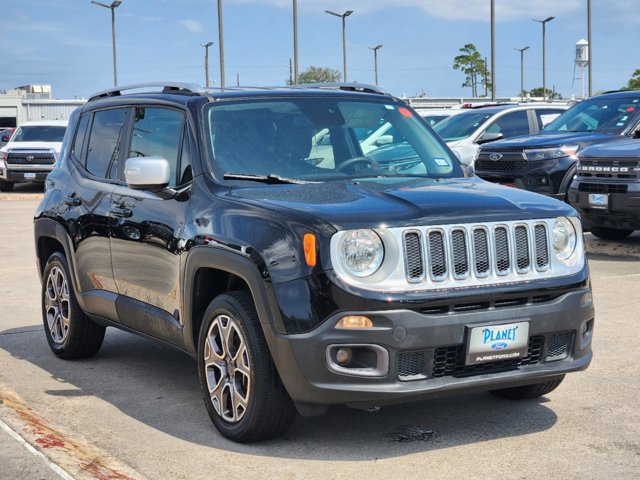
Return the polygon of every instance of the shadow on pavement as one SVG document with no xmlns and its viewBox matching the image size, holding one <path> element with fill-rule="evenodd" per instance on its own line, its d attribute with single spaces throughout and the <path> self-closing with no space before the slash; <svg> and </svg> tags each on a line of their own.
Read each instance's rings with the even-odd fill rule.
<svg viewBox="0 0 640 480">
<path fill-rule="evenodd" d="M 297 417 L 290 431 L 282 438 L 252 445 L 239 445 L 224 439 L 210 423 L 200 395 L 195 361 L 182 352 L 109 328 L 101 351 L 93 359 L 70 361 L 58 360 L 48 349 L 41 326 L 35 326 L 0 332 L 0 347 L 16 358 L 32 363 L 61 382 L 62 388 L 43 392 L 54 400 L 60 397 L 94 396 L 112 404 L 126 415 L 174 437 L 204 446 L 253 455 L 299 459 L 319 458 L 337 461 L 370 460 L 410 455 L 415 453 L 529 434 L 550 429 L 557 421 L 556 414 L 544 405 L 548 399 L 515 402 L 500 399 L 488 394 L 467 394 L 384 408 L 374 413 L 339 407 L 332 408 L 326 415 L 318 417 Z"/>
</svg>

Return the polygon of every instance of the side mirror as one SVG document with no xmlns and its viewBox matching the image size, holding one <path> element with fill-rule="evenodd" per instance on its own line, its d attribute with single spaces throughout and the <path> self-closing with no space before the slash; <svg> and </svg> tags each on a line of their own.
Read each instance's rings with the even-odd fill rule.
<svg viewBox="0 0 640 480">
<path fill-rule="evenodd" d="M 125 180 L 129 187 L 136 189 L 144 189 L 154 191 L 158 191 L 163 189 L 168 185 L 170 178 L 170 164 L 166 159 L 157 157 L 133 157 L 127 159 L 125 163 Z"/>
<path fill-rule="evenodd" d="M 486 132 L 475 142 L 479 145 L 480 145 L 498 140 L 499 140 L 503 138 L 503 134 L 501 133 L 490 132 Z"/>
<path fill-rule="evenodd" d="M 376 147 L 377 146 L 388 145 L 392 143 L 393 141 L 393 136 L 391 135 L 381 135 L 375 142 Z"/>
<path fill-rule="evenodd" d="M 8 143 L 10 137 L 9 135 L 5 135 L 1 137 L 0 138 L 0 142 L 7 143 Z"/>
<path fill-rule="evenodd" d="M 640 129 L 639 129 L 635 131 L 634 132 L 632 138 L 635 139 L 640 139 Z"/>
</svg>

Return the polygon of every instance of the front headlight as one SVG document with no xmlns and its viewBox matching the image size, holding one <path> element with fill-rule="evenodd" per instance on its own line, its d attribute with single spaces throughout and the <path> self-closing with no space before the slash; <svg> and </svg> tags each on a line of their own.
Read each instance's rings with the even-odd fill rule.
<svg viewBox="0 0 640 480">
<path fill-rule="evenodd" d="M 380 267 L 384 258 L 384 249 L 383 244 L 380 238 L 373 230 L 362 229 L 360 230 L 353 230 L 345 233 L 342 238 L 339 247 L 339 258 L 342 265 L 346 272 L 356 277 L 366 277 L 374 274 Z"/>
<path fill-rule="evenodd" d="M 577 241 L 577 232 L 572 222 L 567 217 L 558 217 L 555 222 L 553 227 L 552 234 L 553 245 L 555 253 L 558 259 L 563 260 L 568 259 L 575 252 Z"/>
<path fill-rule="evenodd" d="M 578 152 L 579 146 L 563 146 L 555 148 L 529 149 L 522 152 L 526 160 L 533 161 L 540 161 L 554 159 L 574 155 Z"/>
</svg>

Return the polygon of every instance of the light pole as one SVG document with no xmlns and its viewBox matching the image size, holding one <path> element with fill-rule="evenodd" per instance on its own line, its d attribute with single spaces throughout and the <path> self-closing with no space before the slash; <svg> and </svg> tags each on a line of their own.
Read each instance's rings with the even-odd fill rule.
<svg viewBox="0 0 640 480">
<path fill-rule="evenodd" d="M 543 75 L 543 100 L 546 100 L 546 24 L 556 17 L 551 16 L 543 20 L 539 20 L 533 19 L 533 21 L 537 22 L 542 24 L 542 47 L 543 59 L 542 63 Z"/>
<path fill-rule="evenodd" d="M 200 44 L 201 46 L 205 48 L 205 75 L 206 87 L 209 88 L 209 63 L 208 56 L 209 58 L 208 51 L 209 47 L 213 45 L 215 43 L 211 41 L 204 44 Z"/>
<path fill-rule="evenodd" d="M 344 82 L 347 82 L 347 68 L 346 47 L 346 25 L 345 21 L 346 17 L 352 14 L 353 12 L 352 10 L 348 10 L 342 14 L 337 13 L 332 11 L 326 10 L 325 12 L 331 15 L 342 18 L 342 32 L 343 54 L 343 78 Z"/>
<path fill-rule="evenodd" d="M 220 87 L 223 88 L 225 87 L 224 56 L 223 30 L 222 5 L 222 0 L 217 0 L 218 18 L 219 45 L 220 67 Z"/>
<path fill-rule="evenodd" d="M 298 36 L 297 13 L 297 0 L 293 0 L 293 21 L 294 53 L 294 57 L 293 61 L 294 65 L 293 80 L 294 85 L 298 85 Z"/>
<path fill-rule="evenodd" d="M 491 83 L 492 101 L 496 101 L 496 95 L 495 72 L 495 0 L 491 0 L 490 8 L 491 36 Z"/>
<path fill-rule="evenodd" d="M 93 0 L 91 2 L 91 3 L 111 10 L 112 28 L 112 39 L 113 59 L 114 81 L 114 86 L 118 86 L 117 77 L 117 71 L 116 48 L 116 43 L 115 20 L 115 9 L 121 5 L 122 1 L 120 0 L 115 0 L 109 5 Z"/>
<path fill-rule="evenodd" d="M 374 47 L 367 47 L 372 50 L 373 50 L 374 54 L 374 61 L 375 81 L 375 85 L 378 86 L 378 72 L 377 51 L 384 46 L 380 44 Z"/>
<path fill-rule="evenodd" d="M 588 58 L 588 96 L 591 97 L 592 95 L 592 57 L 593 59 L 592 51 L 593 53 L 591 30 L 591 0 L 587 0 L 587 24 Z"/>
<path fill-rule="evenodd" d="M 521 80 L 520 85 L 520 89 L 521 103 L 524 99 L 524 51 L 528 50 L 531 47 L 528 46 L 521 48 L 516 48 L 514 49 L 520 52 L 520 74 Z"/>
</svg>

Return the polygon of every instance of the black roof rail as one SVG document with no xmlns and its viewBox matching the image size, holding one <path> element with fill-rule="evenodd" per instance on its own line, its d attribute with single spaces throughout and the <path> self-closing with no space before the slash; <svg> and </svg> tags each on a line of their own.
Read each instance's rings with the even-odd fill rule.
<svg viewBox="0 0 640 480">
<path fill-rule="evenodd" d="M 206 93 L 206 90 L 196 84 L 183 83 L 177 82 L 151 82 L 149 83 L 144 83 L 115 87 L 96 93 L 89 98 L 89 102 L 101 98 L 106 98 L 120 96 L 126 91 L 131 90 L 156 90 L 161 89 L 161 93 L 172 93 L 201 94 Z"/>
<path fill-rule="evenodd" d="M 376 86 L 367 84 L 357 83 L 344 83 L 339 82 L 335 83 L 322 83 L 300 84 L 290 86 L 293 88 L 325 89 L 332 89 L 366 93 L 379 94 L 381 95 L 392 96 L 390 93 Z"/>
</svg>

